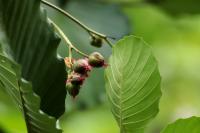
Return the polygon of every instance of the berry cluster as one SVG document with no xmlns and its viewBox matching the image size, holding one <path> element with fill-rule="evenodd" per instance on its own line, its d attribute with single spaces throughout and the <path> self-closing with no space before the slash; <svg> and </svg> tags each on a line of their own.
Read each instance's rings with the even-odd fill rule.
<svg viewBox="0 0 200 133">
<path fill-rule="evenodd" d="M 65 58 L 65 62 L 66 66 L 70 67 L 71 69 L 68 74 L 68 77 L 66 83 L 66 87 L 69 94 L 74 98 L 78 95 L 82 84 L 83 84 L 85 80 L 88 76 L 88 71 L 89 73 L 92 69 L 93 68 L 99 68 L 105 66 L 106 66 L 105 63 L 104 58 L 100 53 L 96 52 L 90 54 L 88 58 L 86 58 L 75 60 L 74 59 L 70 61 L 69 62 L 69 58 Z"/>
</svg>

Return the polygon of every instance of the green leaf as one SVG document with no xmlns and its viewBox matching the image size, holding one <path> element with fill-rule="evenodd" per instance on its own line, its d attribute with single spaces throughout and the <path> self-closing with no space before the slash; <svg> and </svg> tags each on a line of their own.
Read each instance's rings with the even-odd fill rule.
<svg viewBox="0 0 200 133">
<path fill-rule="evenodd" d="M 200 118 L 198 117 L 193 117 L 185 119 L 180 119 L 173 123 L 167 126 L 165 130 L 164 128 L 164 131 L 161 132 L 164 133 L 199 133 L 200 131 Z"/>
<path fill-rule="evenodd" d="M 147 0 L 145 1 L 150 2 L 157 5 L 158 6 L 162 8 L 168 12 L 172 15 L 190 14 L 199 14 L 200 12 L 199 7 L 200 1 L 198 0 Z"/>
<path fill-rule="evenodd" d="M 25 122 L 26 120 L 27 129 L 28 133 L 59 133 L 63 132 L 61 130 L 56 128 L 56 119 L 47 115 L 40 110 L 40 98 L 33 92 L 31 84 L 23 79 L 20 78 L 20 67 L 13 61 L 8 58 L 2 51 L 2 49 L 0 49 L 0 80 L 2 85 L 5 90 L 13 99 L 17 104 L 24 114 Z"/>
<path fill-rule="evenodd" d="M 2 49 L 0 55 L 0 80 L 1 88 L 3 87 L 11 96 L 17 104 L 24 114 L 24 116 L 27 127 L 28 133 L 58 133 L 62 131 L 55 127 L 57 127 L 56 123 L 58 118 L 65 112 L 65 99 L 66 95 L 65 82 L 67 74 L 66 74 L 64 61 L 57 54 L 57 49 L 60 39 L 56 35 L 51 25 L 47 21 L 46 12 L 40 8 L 40 0 L 0 0 L 0 35 L 1 33 L 0 41 Z M 3 33 L 5 37 L 2 37 Z"/>
<path fill-rule="evenodd" d="M 161 96 L 161 89 L 160 85 L 161 79 L 158 68 L 157 62 L 153 55 L 150 47 L 141 39 L 133 36 L 129 36 L 121 40 L 114 46 L 112 55 L 109 60 L 109 66 L 106 70 L 106 89 L 107 93 L 111 106 L 111 110 L 119 126 L 122 133 L 142 133 L 147 125 L 151 119 L 155 117 L 158 112 L 158 108 L 159 100 Z"/>
<path fill-rule="evenodd" d="M 65 109 L 65 99 L 66 95 L 65 84 L 66 74 L 65 67 L 63 59 L 57 57 L 57 52 L 56 52 L 60 39 L 56 36 L 54 31 L 50 24 L 47 23 L 47 19 L 46 12 L 40 8 L 40 0 L 0 0 L 0 23 L 2 24 L 1 29 L 5 34 L 8 45 L 5 44 L 5 40 L 3 43 L 7 50 L 7 55 L 17 62 L 21 67 L 21 76 L 26 80 L 31 82 L 33 87 L 33 91 L 41 98 L 41 102 L 40 109 L 49 115 L 58 118 L 64 113 Z"/>
</svg>

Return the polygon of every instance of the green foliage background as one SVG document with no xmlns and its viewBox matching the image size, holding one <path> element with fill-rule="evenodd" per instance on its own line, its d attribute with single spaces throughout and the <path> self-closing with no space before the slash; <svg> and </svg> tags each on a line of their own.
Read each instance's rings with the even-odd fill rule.
<svg viewBox="0 0 200 133">
<path fill-rule="evenodd" d="M 154 52 L 159 63 L 159 67 L 162 77 L 162 89 L 163 93 L 160 104 L 160 111 L 157 117 L 149 126 L 146 132 L 149 133 L 159 133 L 167 124 L 172 122 L 179 118 L 183 118 L 193 116 L 193 115 L 200 116 L 200 108 L 199 103 L 200 99 L 199 95 L 200 91 L 199 87 L 200 85 L 200 64 L 199 60 L 200 56 L 200 10 L 194 8 L 198 3 L 198 1 L 192 0 L 167 0 L 169 4 L 163 3 L 154 4 L 150 3 L 144 3 L 140 4 L 141 1 L 137 0 L 126 0 L 134 4 L 126 4 L 122 2 L 120 8 L 121 12 L 119 16 L 110 14 L 114 16 L 111 20 L 110 16 L 106 16 L 110 10 L 101 11 L 101 6 L 89 9 L 92 11 L 82 11 L 87 7 L 79 8 L 75 8 L 77 5 L 75 0 L 71 1 L 75 1 L 67 6 L 68 10 L 77 17 L 81 19 L 85 23 L 98 31 L 114 36 L 119 37 L 129 32 L 135 35 L 143 37 L 145 41 L 152 45 Z M 113 118 L 108 106 L 105 94 L 104 81 L 102 71 L 104 70 L 96 70 L 90 74 L 91 76 L 87 81 L 83 88 L 79 97 L 73 101 L 68 97 L 66 107 L 67 111 L 61 119 L 62 128 L 68 133 L 117 133 L 118 129 L 117 125 Z M 2 91 L 0 91 L 0 127 L 9 133 L 23 133 L 25 130 L 25 125 L 21 114 L 7 95 Z M 87 48 L 88 41 L 87 40 L 88 36 L 82 31 L 75 26 L 73 28 L 67 25 L 72 24 L 56 12 L 46 7 L 48 11 L 49 16 L 58 23 L 76 44 L 79 47 L 83 50 L 89 52 L 97 49 L 93 48 Z M 63 50 L 65 44 L 61 43 L 58 53 L 63 56 L 67 55 L 66 51 Z M 105 46 L 101 51 L 107 58 L 111 51 L 109 48 Z M 117 3 L 120 1 L 114 0 L 109 3 Z M 187 4 L 172 4 L 174 3 L 183 2 Z M 176 9 L 169 5 L 176 5 Z M 112 28 L 113 24 L 117 26 Z M 114 19 L 118 18 L 118 22 Z M 89 2 L 94 3 L 92 0 Z M 52 0 L 51 2 L 57 2 Z M 118 29 L 115 27 L 121 27 Z M 80 32 L 82 34 L 76 34 Z M 126 17 L 129 21 L 127 22 Z"/>
</svg>

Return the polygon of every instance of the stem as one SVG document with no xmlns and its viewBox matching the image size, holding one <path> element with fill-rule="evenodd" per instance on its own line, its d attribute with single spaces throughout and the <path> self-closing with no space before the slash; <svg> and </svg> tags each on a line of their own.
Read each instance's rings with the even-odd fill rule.
<svg viewBox="0 0 200 133">
<path fill-rule="evenodd" d="M 70 46 L 68 47 L 69 51 L 69 56 L 70 68 L 72 68 L 72 47 Z"/>
<path fill-rule="evenodd" d="M 113 47 L 112 44 L 108 39 L 107 37 L 105 40 L 104 38 L 105 42 L 107 42 L 110 47 L 112 48 Z"/>
<path fill-rule="evenodd" d="M 90 36 L 92 36 L 92 34 L 96 35 L 100 37 L 106 41 L 109 45 L 111 47 L 112 47 L 112 43 L 108 40 L 108 36 L 105 35 L 95 31 L 95 30 L 92 29 L 87 26 L 73 16 L 69 13 L 65 11 L 51 3 L 46 1 L 47 0 L 41 0 L 42 3 L 49 6 L 50 7 L 51 7 L 55 9 L 64 15 L 77 24 L 85 30 L 87 31 Z"/>
<path fill-rule="evenodd" d="M 66 45 L 67 43 L 70 50 L 69 55 L 70 56 L 72 56 L 71 50 L 73 49 L 78 53 L 83 56 L 88 57 L 90 57 L 88 55 L 82 52 L 75 47 L 64 33 L 59 27 L 59 26 L 56 25 L 52 20 L 48 19 L 50 22 L 58 32 L 64 40 L 66 43 Z"/>
</svg>

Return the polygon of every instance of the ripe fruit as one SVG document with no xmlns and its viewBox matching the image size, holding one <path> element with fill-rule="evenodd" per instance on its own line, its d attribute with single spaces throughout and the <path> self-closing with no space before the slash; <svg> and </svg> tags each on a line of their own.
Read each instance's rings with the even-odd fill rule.
<svg viewBox="0 0 200 133">
<path fill-rule="evenodd" d="M 75 61 L 73 65 L 73 68 L 74 72 L 81 74 L 87 74 L 87 72 L 91 70 L 91 67 L 88 63 L 88 59 L 80 59 L 76 61 Z"/>
<path fill-rule="evenodd" d="M 78 85 L 73 85 L 71 82 L 67 82 L 66 84 L 66 88 L 69 94 L 74 98 L 78 95 L 80 90 L 80 86 Z"/>
<path fill-rule="evenodd" d="M 100 54 L 101 53 L 96 52 L 92 53 L 89 57 L 89 61 L 88 59 L 89 66 L 90 65 L 93 67 L 100 67 L 104 66 L 104 57 Z"/>
<path fill-rule="evenodd" d="M 102 45 L 103 43 L 101 38 L 93 36 L 91 42 L 90 43 L 91 45 L 99 48 L 103 46 Z"/>
<path fill-rule="evenodd" d="M 69 81 L 74 85 L 82 85 L 84 80 L 85 80 L 85 76 L 83 75 L 81 75 L 77 73 L 73 73 L 69 76 L 68 81 Z"/>
</svg>

